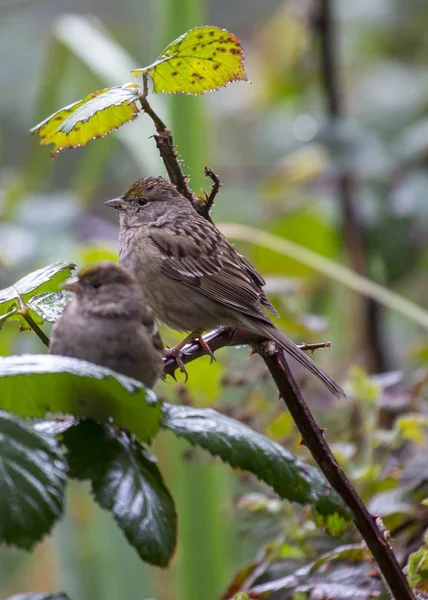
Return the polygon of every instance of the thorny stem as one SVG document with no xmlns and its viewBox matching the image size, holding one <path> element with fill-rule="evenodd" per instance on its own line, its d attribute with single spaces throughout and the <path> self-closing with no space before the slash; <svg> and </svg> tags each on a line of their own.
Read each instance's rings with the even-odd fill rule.
<svg viewBox="0 0 428 600">
<path fill-rule="evenodd" d="M 140 103 L 143 109 L 153 121 L 156 128 L 157 133 L 154 137 L 157 146 L 171 182 L 176 187 L 178 191 L 186 197 L 192 204 L 196 206 L 198 202 L 197 198 L 191 190 L 188 184 L 188 180 L 181 169 L 180 160 L 174 146 L 172 134 L 165 124 L 155 112 L 149 103 L 144 94 L 146 90 L 144 90 L 142 95 L 139 96 Z"/>
<path fill-rule="evenodd" d="M 384 534 L 378 524 L 376 517 L 370 514 L 354 488 L 335 458 L 324 438 L 323 432 L 318 426 L 313 417 L 289 368 L 283 352 L 277 350 L 272 353 L 266 350 L 266 344 L 259 347 L 259 352 L 271 374 L 283 399 L 299 430 L 305 445 L 309 450 L 326 478 L 348 506 L 352 513 L 354 522 L 375 559 L 384 578 L 395 600 L 415 600 L 406 578 Z"/>
</svg>

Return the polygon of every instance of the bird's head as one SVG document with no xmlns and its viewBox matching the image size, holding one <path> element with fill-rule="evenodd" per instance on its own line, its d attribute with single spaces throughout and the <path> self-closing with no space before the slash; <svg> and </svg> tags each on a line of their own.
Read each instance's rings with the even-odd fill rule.
<svg viewBox="0 0 428 600">
<path fill-rule="evenodd" d="M 135 277 L 128 271 L 117 264 L 108 261 L 104 261 L 83 268 L 76 277 L 63 284 L 62 289 L 74 293 L 77 300 L 82 305 L 82 309 L 86 308 L 92 312 L 118 314 L 124 311 L 133 312 L 140 309 L 136 308 L 143 303 L 143 293 Z"/>
<path fill-rule="evenodd" d="M 122 196 L 105 202 L 106 205 L 119 210 L 122 223 L 126 226 L 144 225 L 150 223 L 156 223 L 158 219 L 167 219 L 174 214 L 193 209 L 189 201 L 176 190 L 175 187 L 163 178 L 151 176 L 137 180 Z"/>
</svg>

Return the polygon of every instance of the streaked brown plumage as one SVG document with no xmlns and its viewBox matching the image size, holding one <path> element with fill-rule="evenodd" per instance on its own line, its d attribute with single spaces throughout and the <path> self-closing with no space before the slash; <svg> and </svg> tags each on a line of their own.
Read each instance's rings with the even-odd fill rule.
<svg viewBox="0 0 428 600">
<path fill-rule="evenodd" d="M 202 332 L 221 325 L 240 327 L 274 340 L 289 354 L 319 378 L 331 392 L 338 396 L 343 395 L 343 391 L 310 357 L 305 354 L 271 322 L 263 310 L 262 306 L 276 314 L 263 289 L 265 282 L 249 261 L 235 250 L 221 232 L 210 222 L 197 213 L 189 201 L 162 177 L 147 177 L 136 182 L 121 198 L 111 200 L 105 203 L 119 210 L 120 217 L 119 255 L 121 264 L 134 273 L 141 284 L 150 305 L 158 318 L 173 328 L 182 331 Z"/>
<path fill-rule="evenodd" d="M 134 378 L 151 388 L 163 373 L 163 346 L 156 327 L 153 314 L 147 303 L 140 285 L 133 275 L 121 266 L 106 261 L 82 269 L 77 279 L 63 287 L 74 292 L 74 296 L 61 317 L 54 326 L 50 342 L 50 353 L 77 358 L 97 364 Z"/>
</svg>

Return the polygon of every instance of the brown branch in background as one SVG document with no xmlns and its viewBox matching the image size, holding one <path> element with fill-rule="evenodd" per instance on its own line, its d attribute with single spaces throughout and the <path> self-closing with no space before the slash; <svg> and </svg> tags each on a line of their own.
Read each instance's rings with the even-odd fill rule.
<svg viewBox="0 0 428 600">
<path fill-rule="evenodd" d="M 300 432 L 305 445 L 309 450 L 326 478 L 331 485 L 338 493 L 352 512 L 354 522 L 375 559 L 384 578 L 395 600 L 414 600 L 414 596 L 410 588 L 406 578 L 387 540 L 380 529 L 374 516 L 370 514 L 338 463 L 324 438 L 323 432 L 318 426 L 304 400 L 300 390 L 292 374 L 282 351 L 269 352 L 265 343 L 258 350 L 266 364 L 289 411 Z"/>
<path fill-rule="evenodd" d="M 324 91 L 330 125 L 333 131 L 340 126 L 340 122 L 345 116 L 343 92 L 341 88 L 338 60 L 337 37 L 332 6 L 333 0 L 318 0 L 318 8 L 314 20 L 314 25 L 320 44 L 320 63 L 321 81 Z M 337 191 L 340 202 L 342 226 L 342 234 L 344 245 L 349 263 L 358 274 L 366 275 L 366 265 L 364 248 L 363 229 L 360 216 L 355 205 L 355 178 L 350 170 L 343 169 L 337 180 Z M 387 362 L 381 336 L 379 321 L 381 314 L 378 306 L 374 307 L 375 300 L 354 296 L 353 303 L 358 310 L 352 309 L 353 313 L 358 315 L 354 332 L 358 352 L 362 357 L 369 372 L 382 372 L 387 370 Z"/>
</svg>

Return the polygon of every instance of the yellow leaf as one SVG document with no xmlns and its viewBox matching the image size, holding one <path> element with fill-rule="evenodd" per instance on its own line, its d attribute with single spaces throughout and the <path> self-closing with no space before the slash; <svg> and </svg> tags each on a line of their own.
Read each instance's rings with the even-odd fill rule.
<svg viewBox="0 0 428 600">
<path fill-rule="evenodd" d="M 105 135 L 137 117 L 139 110 L 136 103 L 139 95 L 139 85 L 131 83 L 126 85 L 103 89 L 93 92 L 80 101 L 71 104 L 52 115 L 30 130 L 32 134 L 37 133 L 41 139 L 41 144 L 54 144 L 54 148 L 51 153 L 51 158 L 65 147 L 73 148 L 86 145 L 88 141 Z"/>
<path fill-rule="evenodd" d="M 195 28 L 186 33 L 173 42 L 165 49 L 156 62 L 145 68 L 132 71 L 135 76 L 149 74 L 152 78 L 154 92 L 201 94 L 206 91 L 215 90 L 233 81 L 248 80 L 243 64 L 244 56 L 242 47 L 237 37 L 228 31 L 217 27 L 204 26 Z"/>
</svg>

